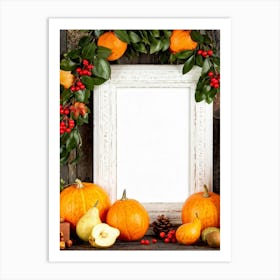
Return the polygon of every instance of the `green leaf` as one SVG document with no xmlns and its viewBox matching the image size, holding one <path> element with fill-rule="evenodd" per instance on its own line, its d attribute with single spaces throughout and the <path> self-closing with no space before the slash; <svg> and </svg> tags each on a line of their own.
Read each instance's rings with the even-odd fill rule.
<svg viewBox="0 0 280 280">
<path fill-rule="evenodd" d="M 60 63 L 60 69 L 62 70 L 69 71 L 73 71 L 76 67 L 76 63 L 71 60 L 67 58 L 63 59 L 62 59 Z"/>
<path fill-rule="evenodd" d="M 130 39 L 128 34 L 127 31 L 123 30 L 114 30 L 115 35 L 122 41 L 128 43 L 128 44 L 130 43 Z"/>
<path fill-rule="evenodd" d="M 169 60 L 171 64 L 175 62 L 176 61 L 176 57 L 175 54 L 170 54 L 170 56 Z"/>
<path fill-rule="evenodd" d="M 172 33 L 172 31 L 168 30 L 163 30 L 164 36 L 168 39 L 169 39 Z"/>
<path fill-rule="evenodd" d="M 108 61 L 102 58 L 98 58 L 98 56 L 94 61 L 95 68 L 94 66 L 93 71 L 93 73 L 97 76 L 103 78 L 107 80 L 110 78 L 111 73 L 111 69 L 110 65 Z"/>
<path fill-rule="evenodd" d="M 92 77 L 86 76 L 82 76 L 81 79 L 82 83 L 86 86 L 87 89 L 92 90 L 93 90 L 94 86 L 94 81 Z"/>
<path fill-rule="evenodd" d="M 86 102 L 85 98 L 86 100 L 86 90 L 78 90 L 80 91 L 76 91 L 75 94 L 76 101 L 85 103 Z"/>
<path fill-rule="evenodd" d="M 157 52 L 161 50 L 162 45 L 161 41 L 153 38 L 151 38 L 150 54 L 156 53 Z"/>
<path fill-rule="evenodd" d="M 168 50 L 169 46 L 170 46 L 170 42 L 169 39 L 165 38 L 161 41 L 162 43 L 162 49 L 161 49 L 163 52 L 167 50 Z"/>
<path fill-rule="evenodd" d="M 78 45 L 82 48 L 89 44 L 91 40 L 91 37 L 87 36 L 83 36 L 79 41 Z"/>
<path fill-rule="evenodd" d="M 193 55 L 191 56 L 190 56 L 184 64 L 183 69 L 183 74 L 185 74 L 190 71 L 193 67 L 195 62 L 195 56 Z"/>
<path fill-rule="evenodd" d="M 211 44 L 212 42 L 209 36 L 207 35 L 203 35 L 203 40 L 204 44 Z"/>
<path fill-rule="evenodd" d="M 61 94 L 61 100 L 63 105 L 65 105 L 72 96 L 73 96 L 73 92 L 69 89 L 65 89 Z"/>
<path fill-rule="evenodd" d="M 150 45 L 150 43 L 147 31 L 145 30 L 139 31 L 140 35 L 141 33 L 143 43 L 146 44 Z"/>
<path fill-rule="evenodd" d="M 157 38 L 160 37 L 160 31 L 158 30 L 151 30 L 150 33 L 153 37 Z"/>
<path fill-rule="evenodd" d="M 79 49 L 75 49 L 70 51 L 66 54 L 66 58 L 67 57 L 70 59 L 76 59 L 80 57 L 80 51 Z"/>
<path fill-rule="evenodd" d="M 111 51 L 112 53 L 111 49 L 101 46 L 98 46 L 97 49 L 97 55 L 98 57 L 106 59 L 109 55 L 110 57 Z"/>
<path fill-rule="evenodd" d="M 199 31 L 193 30 L 192 30 L 190 34 L 193 41 L 195 41 L 199 43 L 203 43 L 204 39 L 202 35 L 201 35 Z"/>
<path fill-rule="evenodd" d="M 94 77 L 92 78 L 94 85 L 99 85 L 103 84 L 106 80 L 106 79 L 98 77 Z"/>
<path fill-rule="evenodd" d="M 202 91 L 197 90 L 195 93 L 195 100 L 196 102 L 200 102 L 204 100 L 206 97 L 205 93 L 204 95 Z"/>
<path fill-rule="evenodd" d="M 94 56 L 95 56 L 96 44 L 93 42 L 83 47 L 82 52 L 82 58 L 84 59 L 93 60 Z"/>
<path fill-rule="evenodd" d="M 215 65 L 220 66 L 220 58 L 216 56 L 213 56 L 213 60 L 214 64 L 217 64 Z"/>
<path fill-rule="evenodd" d="M 200 66 L 201 68 L 203 65 L 203 59 L 201 55 L 197 55 L 196 58 L 196 62 L 195 60 L 196 65 Z"/>
<path fill-rule="evenodd" d="M 203 75 L 207 73 L 210 69 L 211 67 L 211 63 L 209 59 L 207 58 L 206 58 L 203 63 L 201 75 Z"/>
<path fill-rule="evenodd" d="M 74 135 L 74 131 L 76 130 L 72 130 L 66 142 L 66 152 L 69 152 L 76 148 L 77 144 L 75 136 Z"/>
<path fill-rule="evenodd" d="M 194 54 L 194 51 L 190 50 L 186 50 L 182 51 L 178 53 L 175 54 L 176 58 L 179 59 L 186 59 L 190 57 L 190 56 Z"/>
<path fill-rule="evenodd" d="M 148 52 L 146 48 L 144 43 L 139 43 L 137 44 L 133 44 L 133 46 L 135 49 L 135 50 L 140 52 L 143 53 L 147 54 Z"/>
<path fill-rule="evenodd" d="M 139 35 L 135 32 L 133 31 L 129 31 L 128 33 L 130 40 L 130 42 L 135 43 L 137 43 L 141 41 L 141 39 Z"/>
</svg>

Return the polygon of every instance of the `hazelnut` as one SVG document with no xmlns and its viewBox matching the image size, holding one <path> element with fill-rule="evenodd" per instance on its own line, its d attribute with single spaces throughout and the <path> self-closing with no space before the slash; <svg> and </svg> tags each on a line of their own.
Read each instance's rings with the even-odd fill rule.
<svg viewBox="0 0 280 280">
<path fill-rule="evenodd" d="M 60 241 L 60 249 L 65 249 L 65 242 L 64 241 Z"/>
<path fill-rule="evenodd" d="M 69 249 L 73 244 L 72 240 L 68 240 L 66 241 L 66 245 Z"/>
</svg>

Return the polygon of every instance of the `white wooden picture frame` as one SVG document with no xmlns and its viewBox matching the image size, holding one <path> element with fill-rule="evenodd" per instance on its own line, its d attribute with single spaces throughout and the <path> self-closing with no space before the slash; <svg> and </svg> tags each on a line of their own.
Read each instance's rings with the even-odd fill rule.
<svg viewBox="0 0 280 280">
<path fill-rule="evenodd" d="M 182 75 L 182 65 L 137 65 L 112 65 L 111 79 L 94 89 L 94 182 L 104 187 L 109 194 L 112 202 L 119 199 L 121 188 L 125 187 L 119 185 L 118 171 L 122 168 L 123 162 L 120 162 L 119 147 L 123 138 L 118 132 L 119 127 L 118 120 L 120 107 L 125 108 L 124 106 L 118 106 L 118 95 L 124 92 L 130 94 L 139 94 L 139 89 L 149 93 L 151 89 L 156 89 L 156 94 L 163 97 L 165 96 L 166 92 L 179 91 L 174 97 L 179 96 L 184 92 L 187 96 L 188 110 L 183 113 L 189 129 L 188 134 L 188 143 L 186 143 L 188 150 L 188 162 L 186 168 L 186 172 L 188 176 L 184 178 L 186 187 L 183 193 L 181 192 L 177 201 L 168 202 L 168 198 L 165 202 L 149 200 L 149 192 L 146 193 L 146 199 L 141 201 L 148 211 L 151 220 L 155 219 L 159 213 L 168 215 L 173 223 L 181 224 L 181 209 L 183 201 L 191 194 L 202 190 L 205 183 L 212 191 L 212 155 L 213 151 L 212 146 L 213 138 L 212 133 L 213 119 L 212 121 L 213 106 L 203 102 L 197 103 L 194 98 L 196 84 L 199 78 L 201 69 L 200 67 L 194 67 L 188 74 Z M 168 191 L 165 187 L 165 197 L 169 197 L 169 192 L 176 192 L 176 185 L 172 185 Z M 168 115 L 171 116 L 179 109 L 171 105 L 168 109 Z M 147 93 L 143 104 L 152 102 Z M 171 149 L 177 145 L 175 138 L 173 143 L 171 143 L 167 149 Z M 137 192 L 137 198 L 141 197 L 139 187 Z M 146 148 L 149 149 L 149 142 Z M 181 147 L 176 147 L 177 151 Z M 187 147 L 182 147 L 185 151 Z M 124 148 L 121 153 L 125 153 Z M 163 138 L 167 135 L 162 134 Z M 133 165 L 134 161 L 129 164 Z M 127 121 L 131 122 L 131 118 Z M 129 172 L 127 176 L 131 176 Z M 135 177 L 135 185 L 137 180 Z"/>
</svg>

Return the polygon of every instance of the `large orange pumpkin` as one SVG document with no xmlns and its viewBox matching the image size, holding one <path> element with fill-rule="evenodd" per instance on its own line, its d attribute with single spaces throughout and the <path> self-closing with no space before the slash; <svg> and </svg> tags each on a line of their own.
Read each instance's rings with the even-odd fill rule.
<svg viewBox="0 0 280 280">
<path fill-rule="evenodd" d="M 127 43 L 122 41 L 111 31 L 108 31 L 104 33 L 98 38 L 97 44 L 98 46 L 102 46 L 111 49 L 111 53 L 107 59 L 107 60 L 112 61 L 119 59 L 125 52 L 127 48 Z"/>
<path fill-rule="evenodd" d="M 110 199 L 106 191 L 100 186 L 92 183 L 86 182 L 82 182 L 78 179 L 76 179 L 75 183 L 63 189 L 60 194 L 60 217 L 65 219 L 66 221 L 70 222 L 71 227 L 75 228 L 78 221 L 87 211 L 90 208 L 94 206 L 98 199 L 97 207 L 99 211 L 100 219 L 104 222 L 106 219 L 106 215 L 111 205 Z"/>
<path fill-rule="evenodd" d="M 198 192 L 193 194 L 188 197 L 183 205 L 182 210 L 182 223 L 188 223 L 192 221 L 196 216 L 196 212 L 201 222 L 201 230 L 202 230 L 208 227 L 220 227 L 220 195 L 213 192 L 209 192 L 207 187 L 208 186 L 204 185 L 204 192 Z"/>
<path fill-rule="evenodd" d="M 193 41 L 190 34 L 191 31 L 189 30 L 173 30 L 171 35 L 170 38 L 170 51 L 173 53 L 177 53 L 186 50 L 194 50 L 197 46 L 197 42 Z"/>
<path fill-rule="evenodd" d="M 124 190 L 123 194 L 121 199 L 116 201 L 110 208 L 107 214 L 106 223 L 113 227 L 120 229 L 120 236 L 117 238 L 124 241 L 131 241 L 140 239 L 144 236 L 149 226 L 149 217 L 147 211 L 141 203 L 134 199 L 128 199 L 126 196 L 126 190 Z"/>
</svg>

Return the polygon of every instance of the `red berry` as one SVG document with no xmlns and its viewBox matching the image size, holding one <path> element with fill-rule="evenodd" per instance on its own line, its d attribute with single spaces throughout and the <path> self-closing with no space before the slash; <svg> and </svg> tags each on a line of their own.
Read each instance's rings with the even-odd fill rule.
<svg viewBox="0 0 280 280">
<path fill-rule="evenodd" d="M 149 240 L 145 240 L 145 245 L 149 245 L 150 243 L 150 241 Z"/>
<path fill-rule="evenodd" d="M 170 239 L 169 238 L 165 238 L 164 241 L 165 243 L 169 243 L 170 241 Z"/>
<path fill-rule="evenodd" d="M 65 132 L 64 129 L 60 129 L 60 134 L 63 134 Z"/>
<path fill-rule="evenodd" d="M 153 238 L 155 239 L 152 239 L 152 243 L 157 243 L 157 239 Z"/>
<path fill-rule="evenodd" d="M 208 71 L 208 76 L 211 77 L 215 74 L 214 73 L 210 71 L 209 73 Z"/>
<path fill-rule="evenodd" d="M 83 65 L 88 65 L 89 64 L 88 60 L 85 59 L 82 61 Z"/>
<path fill-rule="evenodd" d="M 81 73 L 81 75 L 87 75 L 88 71 L 89 70 L 82 70 Z"/>
<path fill-rule="evenodd" d="M 77 85 L 75 88 L 75 91 L 79 91 L 80 89 L 79 85 L 78 87 Z"/>
<path fill-rule="evenodd" d="M 213 51 L 212 50 L 208 50 L 207 54 L 210 56 L 214 55 L 213 54 Z"/>
<path fill-rule="evenodd" d="M 85 89 L 85 85 L 81 84 L 83 85 L 80 85 L 80 89 L 83 89 L 81 90 Z"/>
<path fill-rule="evenodd" d="M 62 109 L 60 109 L 60 114 L 63 114 L 64 112 L 64 110 Z"/>
<path fill-rule="evenodd" d="M 212 86 L 215 88 L 219 88 L 219 84 L 217 83 Z"/>
<path fill-rule="evenodd" d="M 93 69 L 93 65 L 91 64 L 90 64 L 86 67 L 90 70 Z"/>
<path fill-rule="evenodd" d="M 202 49 L 198 50 L 197 54 L 200 55 L 201 55 L 203 51 L 201 50 Z"/>
<path fill-rule="evenodd" d="M 171 241 L 172 243 L 176 243 L 177 242 L 176 238 L 172 238 Z"/>
<path fill-rule="evenodd" d="M 82 84 L 79 80 L 76 84 L 77 86 L 81 86 Z"/>
<path fill-rule="evenodd" d="M 76 71 L 77 73 L 78 71 L 78 73 L 82 71 L 82 69 L 81 68 L 77 68 Z"/>
<path fill-rule="evenodd" d="M 203 51 L 202 54 L 203 57 L 207 57 L 207 52 L 205 51 Z"/>
<path fill-rule="evenodd" d="M 91 71 L 87 71 L 87 75 L 90 76 L 92 75 Z"/>
<path fill-rule="evenodd" d="M 71 130 L 70 128 L 66 128 L 65 130 L 68 134 L 69 132 L 70 134 Z"/>
<path fill-rule="evenodd" d="M 143 245 L 145 244 L 145 240 L 143 239 L 139 242 Z"/>
<path fill-rule="evenodd" d="M 69 114 L 69 109 L 64 109 L 64 114 L 67 115 Z"/>
<path fill-rule="evenodd" d="M 75 86 L 73 86 L 69 89 L 72 91 L 75 91 Z"/>
<path fill-rule="evenodd" d="M 165 232 L 160 232 L 160 237 L 163 238 L 165 237 Z"/>
</svg>

